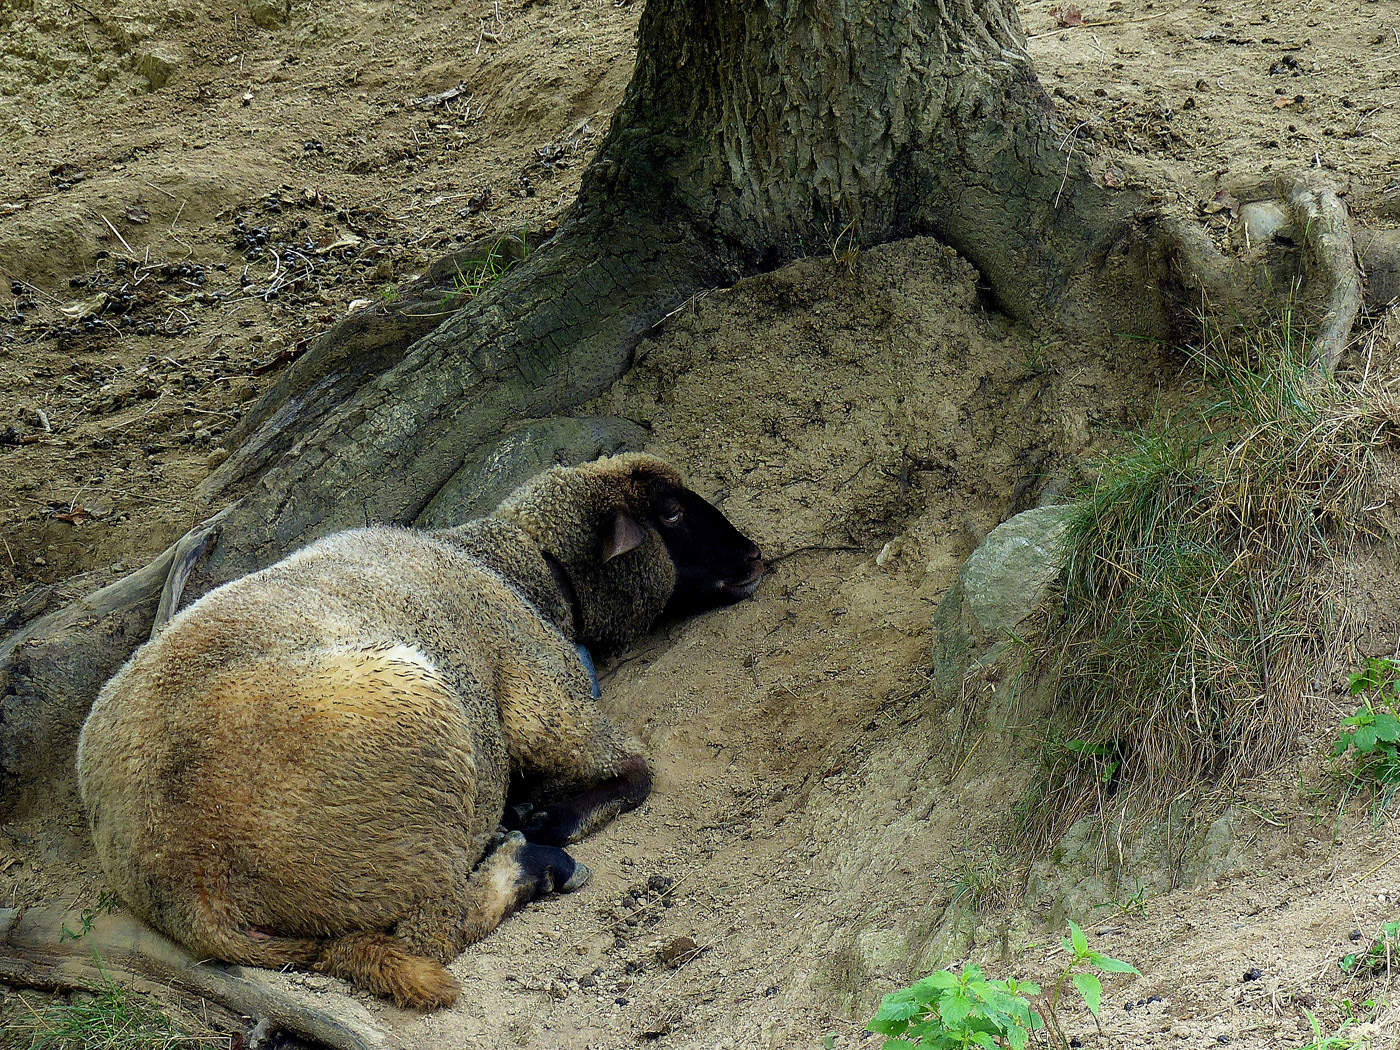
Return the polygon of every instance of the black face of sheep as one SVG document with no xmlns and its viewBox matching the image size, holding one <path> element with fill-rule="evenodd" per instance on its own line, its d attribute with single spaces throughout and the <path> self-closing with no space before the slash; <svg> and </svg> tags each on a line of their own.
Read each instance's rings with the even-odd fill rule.
<svg viewBox="0 0 1400 1050">
<path fill-rule="evenodd" d="M 765 569 L 758 546 L 736 529 L 719 510 L 689 489 L 666 485 L 653 494 L 649 524 L 658 530 L 676 569 L 676 585 L 664 611 L 668 615 L 687 615 L 741 600 L 754 592 Z"/>
</svg>

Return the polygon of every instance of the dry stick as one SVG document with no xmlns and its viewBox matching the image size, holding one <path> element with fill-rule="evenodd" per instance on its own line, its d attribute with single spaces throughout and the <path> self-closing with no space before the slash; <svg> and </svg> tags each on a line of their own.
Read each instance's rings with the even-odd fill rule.
<svg viewBox="0 0 1400 1050">
<path fill-rule="evenodd" d="M 184 587 L 198 562 L 211 551 L 220 533 L 222 519 L 234 508 L 230 506 L 185 534 L 175 545 L 172 564 L 161 593 L 150 636 L 154 639 L 178 608 Z"/>
<path fill-rule="evenodd" d="M 162 391 L 155 399 L 150 408 L 138 416 L 122 422 L 102 425 L 101 429 L 105 431 L 110 431 L 123 429 L 147 417 L 158 408 L 165 395 Z"/>
<path fill-rule="evenodd" d="M 1072 160 L 1073 150 L 1072 139 L 1089 121 L 1080 122 L 1063 137 L 1059 147 L 1064 150 L 1068 144 L 1064 173 L 1055 197 L 1053 206 L 1058 209 L 1063 189 L 1066 183 Z"/>
<path fill-rule="evenodd" d="M 1355 876 L 1351 879 L 1352 884 L 1355 885 L 1363 881 L 1400 857 L 1400 851 L 1398 851 L 1371 869 L 1359 875 Z"/>
<path fill-rule="evenodd" d="M 137 254 L 117 229 L 105 215 L 101 215 L 104 222 L 112 232 L 121 242 L 125 248 L 129 256 L 136 258 Z"/>
<path fill-rule="evenodd" d="M 126 915 L 87 916 L 55 906 L 24 909 L 0 908 L 0 981 L 18 986 L 60 990 L 81 989 L 98 992 L 115 984 L 148 994 L 173 986 L 224 1005 L 244 1016 L 266 1017 L 282 1029 L 341 1050 L 391 1050 L 395 1045 L 358 1004 L 348 1000 L 350 1016 L 333 1016 L 304 1001 L 289 990 L 283 978 L 271 971 L 197 960 L 188 951 Z M 78 939 L 60 943 L 57 937 L 66 924 L 68 929 L 91 928 Z"/>
<path fill-rule="evenodd" d="M 1026 39 L 1029 40 L 1071 31 L 1075 29 L 1082 29 L 1102 27 L 1124 26 L 1153 20 L 1164 17 L 1173 12 L 1161 12 L 1161 13 L 1123 21 L 1104 21 L 1084 22 L 1076 26 L 1059 26 L 1052 30 L 1040 33 L 1027 35 Z"/>
</svg>

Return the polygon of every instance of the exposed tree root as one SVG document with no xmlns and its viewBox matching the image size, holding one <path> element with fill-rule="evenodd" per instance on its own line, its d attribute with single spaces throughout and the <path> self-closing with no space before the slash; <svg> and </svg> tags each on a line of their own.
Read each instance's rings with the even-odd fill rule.
<svg viewBox="0 0 1400 1050">
<path fill-rule="evenodd" d="M 1160 245 L 1179 284 L 1200 294 L 1204 307 L 1247 320 L 1291 304 L 1294 294 L 1302 292 L 1305 318 L 1312 327 L 1311 350 L 1314 365 L 1333 372 L 1350 341 L 1352 328 L 1363 306 L 1363 276 L 1347 210 L 1335 187 L 1311 172 L 1235 190 L 1240 200 L 1252 204 L 1273 201 L 1285 208 L 1291 220 L 1272 234 L 1270 239 L 1297 245 L 1290 267 L 1291 280 L 1279 281 L 1277 271 L 1281 259 L 1268 253 L 1272 243 L 1238 257 L 1227 256 L 1216 247 L 1205 230 L 1193 221 L 1177 219 L 1163 222 L 1159 229 Z M 1382 269 L 1395 264 L 1386 253 L 1384 239 L 1373 238 L 1371 265 Z"/>
<path fill-rule="evenodd" d="M 1334 188 L 1316 179 L 1298 178 L 1281 188 L 1298 224 L 1306 258 L 1326 293 L 1324 310 L 1312 343 L 1313 363 L 1333 371 L 1350 338 L 1351 330 L 1362 305 L 1362 286 L 1357 264 L 1357 252 L 1347 211 Z"/>
<path fill-rule="evenodd" d="M 90 916 L 86 924 L 81 914 L 54 907 L 23 909 L 0 909 L 0 981 L 16 986 L 55 990 L 101 990 L 113 984 L 141 992 L 156 992 L 171 986 L 220 1004 L 243 1016 L 268 1019 L 279 1028 L 339 1050 L 391 1050 L 396 1045 L 377 1027 L 364 1009 L 347 996 L 333 1000 L 347 1007 L 344 1015 L 332 1015 L 291 991 L 284 978 L 270 971 L 197 960 L 182 948 L 126 915 Z M 62 930 L 78 931 L 90 923 L 89 931 L 76 939 L 59 940 Z"/>
</svg>

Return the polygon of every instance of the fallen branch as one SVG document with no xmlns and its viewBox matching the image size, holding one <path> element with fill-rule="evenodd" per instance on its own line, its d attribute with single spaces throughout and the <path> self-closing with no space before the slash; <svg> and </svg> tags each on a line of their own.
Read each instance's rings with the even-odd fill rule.
<svg viewBox="0 0 1400 1050">
<path fill-rule="evenodd" d="M 54 990 L 100 990 L 114 984 L 148 994 L 172 986 L 225 1006 L 243 1016 L 269 1019 L 274 1026 L 339 1050 L 392 1050 L 396 1046 L 356 1001 L 345 997 L 334 1000 L 352 1016 L 332 1016 L 299 996 L 282 975 L 263 970 L 196 959 L 183 948 L 126 915 L 87 916 L 54 906 L 23 909 L 0 909 L 0 981 L 17 986 Z M 71 930 L 89 928 L 81 937 L 59 941 L 64 926 Z"/>
</svg>

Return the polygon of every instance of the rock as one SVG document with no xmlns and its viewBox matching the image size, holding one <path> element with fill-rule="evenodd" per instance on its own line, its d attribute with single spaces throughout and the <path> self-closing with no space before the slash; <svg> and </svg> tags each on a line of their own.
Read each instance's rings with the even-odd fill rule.
<svg viewBox="0 0 1400 1050">
<path fill-rule="evenodd" d="M 675 939 L 658 951 L 658 959 L 665 965 L 672 968 L 677 968 L 699 955 L 700 951 L 695 941 L 690 936 L 682 936 Z"/>
<path fill-rule="evenodd" d="M 289 0 L 248 0 L 248 12 L 254 23 L 263 28 L 277 28 L 288 22 L 290 15 L 290 5 Z"/>
<path fill-rule="evenodd" d="M 1269 241 L 1275 234 L 1290 232 L 1290 219 L 1288 213 L 1279 203 L 1272 201 L 1258 201 L 1245 204 L 1239 210 L 1239 221 L 1251 245 L 1260 245 Z"/>
<path fill-rule="evenodd" d="M 1063 504 L 1031 509 L 1017 515 L 995 528 L 966 560 L 953 587 L 946 593 L 934 615 L 934 684 L 942 696 L 956 696 L 968 670 L 996 659 L 1009 643 L 1008 635 L 1033 611 L 1063 567 L 1064 555 L 1059 547 L 1073 506 Z"/>
<path fill-rule="evenodd" d="M 136 51 L 134 58 L 134 71 L 147 79 L 150 91 L 156 91 L 166 86 L 177 68 L 185 64 L 186 58 L 183 52 L 173 45 L 161 43 L 155 43 Z"/>
</svg>

